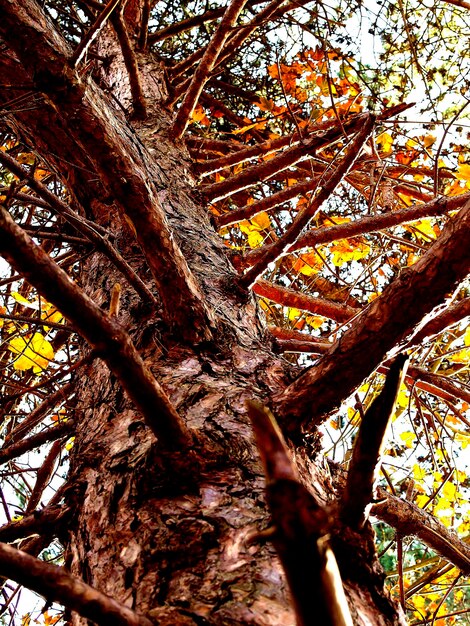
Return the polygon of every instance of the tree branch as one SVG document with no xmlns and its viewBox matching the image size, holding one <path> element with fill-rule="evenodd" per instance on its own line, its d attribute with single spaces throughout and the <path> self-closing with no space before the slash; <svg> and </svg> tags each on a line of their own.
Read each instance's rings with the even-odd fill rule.
<svg viewBox="0 0 470 626">
<path fill-rule="evenodd" d="M 92 222 L 76 214 L 70 207 L 54 194 L 42 183 L 36 179 L 27 170 L 8 154 L 0 151 L 0 163 L 13 173 L 21 180 L 27 181 L 29 187 L 41 196 L 53 211 L 60 215 L 78 231 L 94 244 L 95 248 L 106 256 L 119 270 L 143 300 L 153 306 L 157 304 L 155 297 L 145 284 L 109 241 L 99 231 L 99 227 Z"/>
<path fill-rule="evenodd" d="M 54 304 L 98 353 L 118 379 L 144 417 L 147 424 L 158 438 L 171 447 L 187 447 L 191 444 L 192 438 L 189 431 L 175 410 L 166 394 L 142 361 L 129 336 L 118 322 L 104 313 L 69 277 L 63 270 L 56 265 L 42 249 L 35 245 L 29 237 L 15 223 L 5 209 L 0 208 L 0 253 L 50 302 Z"/>
<path fill-rule="evenodd" d="M 417 537 L 432 549 L 459 568 L 466 575 L 470 574 L 470 545 L 464 542 L 452 531 L 447 528 L 433 516 L 410 502 L 392 495 L 383 489 L 379 488 L 378 495 L 383 501 L 372 506 L 371 515 L 375 516 L 394 528 L 402 535 L 411 535 Z"/>
<path fill-rule="evenodd" d="M 157 194 L 152 175 L 152 159 L 139 144 L 130 139 L 128 127 L 109 108 L 98 87 L 91 81 L 84 82 L 68 65 L 69 53 L 68 46 L 53 28 L 36 3 L 20 0 L 12 4 L 7 0 L 0 0 L 1 11 L 0 32 L 19 58 L 28 76 L 34 78 L 37 86 L 60 112 L 62 122 L 76 142 L 93 162 L 95 174 L 112 195 L 119 210 L 128 217 L 134 226 L 137 239 L 143 251 L 162 298 L 164 318 L 172 329 L 187 341 L 211 340 L 212 335 L 213 317 L 180 249 L 176 244 Z M 37 74 L 38 64 L 43 71 Z"/>
<path fill-rule="evenodd" d="M 459 196 L 441 197 L 426 204 L 421 204 L 411 207 L 377 215 L 364 217 L 353 221 L 340 224 L 311 230 L 302 235 L 284 251 L 286 255 L 305 247 L 312 247 L 341 239 L 345 239 L 372 232 L 376 232 L 402 224 L 412 222 L 422 218 L 440 215 L 459 209 L 470 200 L 470 192 Z M 273 243 L 260 249 L 251 250 L 235 262 L 238 269 L 252 265 L 258 261 L 264 250 L 270 248 Z"/>
<path fill-rule="evenodd" d="M 394 411 L 397 395 L 406 370 L 406 362 L 409 357 L 405 354 L 399 354 L 390 366 L 385 382 L 381 391 L 364 414 L 354 446 L 341 503 L 341 516 L 344 522 L 354 530 L 360 530 L 368 519 L 368 513 L 374 499 L 375 491 L 375 484 L 380 463 L 383 444 L 387 428 Z"/>
<path fill-rule="evenodd" d="M 147 108 L 141 82 L 139 69 L 137 61 L 121 11 L 111 14 L 111 21 L 120 45 L 126 69 L 128 74 L 133 106 L 133 115 L 135 119 L 144 120 L 147 116 Z"/>
<path fill-rule="evenodd" d="M 336 560 L 327 539 L 330 524 L 328 516 L 300 482 L 290 459 L 285 442 L 273 416 L 267 409 L 258 403 L 249 401 L 247 406 L 266 477 L 266 490 L 268 504 L 274 525 L 273 543 L 280 557 L 291 590 L 298 626 L 309 626 L 314 623 L 324 626 L 353 626 Z"/>
<path fill-rule="evenodd" d="M 285 306 L 297 308 L 311 313 L 317 315 L 321 315 L 339 322 L 344 322 L 355 316 L 359 311 L 353 307 L 343 304 L 305 294 L 282 286 L 271 283 L 263 279 L 259 279 L 253 286 L 253 292 L 272 301 Z"/>
<path fill-rule="evenodd" d="M 317 211 L 328 198 L 346 174 L 360 154 L 363 145 L 370 135 L 375 123 L 375 116 L 368 114 L 362 117 L 363 126 L 348 148 L 344 157 L 331 174 L 324 176 L 325 180 L 322 184 L 318 193 L 305 207 L 300 210 L 292 224 L 276 242 L 270 246 L 268 250 L 264 250 L 257 261 L 240 279 L 240 284 L 247 288 L 251 286 L 257 278 L 262 274 L 269 264 L 277 259 L 291 243 L 295 241 L 304 227 L 306 227 Z"/>
<path fill-rule="evenodd" d="M 316 149 L 323 147 L 339 139 L 342 135 L 341 127 L 336 124 L 331 128 L 324 130 L 285 150 L 270 160 L 251 166 L 221 182 L 203 185 L 199 188 L 211 202 L 220 200 L 269 178 L 278 173 L 292 166 L 309 154 L 314 153 Z M 353 132 L 364 124 L 369 116 L 362 114 L 344 123 L 346 132 Z"/>
<path fill-rule="evenodd" d="M 62 506 L 49 506 L 40 511 L 37 511 L 24 517 L 17 521 L 11 522 L 0 527 L 0 541 L 7 542 L 11 542 L 28 537 L 35 534 L 40 534 L 47 532 L 59 525 L 66 517 L 70 513 L 70 509 Z"/>
<path fill-rule="evenodd" d="M 56 441 L 72 433 L 75 425 L 72 419 L 55 426 L 44 430 L 26 439 L 4 446 L 0 450 L 0 463 L 5 463 L 48 442 Z"/>
<path fill-rule="evenodd" d="M 378 366 L 388 352 L 407 336 L 420 320 L 444 299 L 466 276 L 470 268 L 470 201 L 457 215 L 449 220 L 438 239 L 414 265 L 404 270 L 356 319 L 318 364 L 305 372 L 274 401 L 279 414 L 285 416 L 285 427 L 292 433 L 298 433 L 303 428 L 310 430 L 313 424 L 319 424 Z"/>
<path fill-rule="evenodd" d="M 44 596 L 49 601 L 55 601 L 60 603 L 84 617 L 104 626 L 111 624 L 118 626 L 153 626 L 152 622 L 147 618 L 136 613 L 124 605 L 105 595 L 69 574 L 62 568 L 41 561 L 4 543 L 0 543 L 0 574 L 13 580 Z"/>
<path fill-rule="evenodd" d="M 74 68 L 78 65 L 86 54 L 91 44 L 100 34 L 111 14 L 122 0 L 110 0 L 98 16 L 96 20 L 82 39 L 70 59 L 70 66 Z"/>
<path fill-rule="evenodd" d="M 212 37 L 202 58 L 200 63 L 195 72 L 174 122 L 172 133 L 175 138 L 179 138 L 183 135 L 196 106 L 205 84 L 209 77 L 225 42 L 237 20 L 247 0 L 232 0 L 227 8 L 221 21 Z"/>
</svg>

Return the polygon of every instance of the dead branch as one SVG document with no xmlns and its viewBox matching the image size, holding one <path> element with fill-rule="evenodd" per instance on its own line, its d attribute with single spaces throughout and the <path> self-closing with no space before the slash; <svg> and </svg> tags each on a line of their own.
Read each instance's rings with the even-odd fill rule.
<svg viewBox="0 0 470 626">
<path fill-rule="evenodd" d="M 158 303 L 152 293 L 141 279 L 105 236 L 99 232 L 99 227 L 89 220 L 78 215 L 64 202 L 54 194 L 42 183 L 36 179 L 27 170 L 8 154 L 1 152 L 0 157 L 0 163 L 13 173 L 21 180 L 27 181 L 29 187 L 37 193 L 46 201 L 48 206 L 59 215 L 60 215 L 78 231 L 94 244 L 95 248 L 106 256 L 119 270 L 144 301 L 154 306 Z"/>
<path fill-rule="evenodd" d="M 274 526 L 273 543 L 280 557 L 291 590 L 298 626 L 307 626 L 318 623 L 324 626 L 352 626 L 353 622 L 348 607 L 335 557 L 328 544 L 327 535 L 329 528 L 328 516 L 298 479 L 280 430 L 272 414 L 259 403 L 248 401 L 247 406 L 265 473 L 267 499 Z"/>
<path fill-rule="evenodd" d="M 126 69 L 128 74 L 133 106 L 133 118 L 140 120 L 144 120 L 147 116 L 147 107 L 141 82 L 139 69 L 136 57 L 129 36 L 126 25 L 121 12 L 116 12 L 111 15 L 111 21 L 120 45 Z"/>
<path fill-rule="evenodd" d="M 381 459 L 383 443 L 388 425 L 393 415 L 397 395 L 406 370 L 407 354 L 399 354 L 390 366 L 385 382 L 381 391 L 364 414 L 355 443 L 344 490 L 341 502 L 341 516 L 344 522 L 355 531 L 362 528 L 368 518 L 370 508 L 374 500 L 377 475 Z"/>
<path fill-rule="evenodd" d="M 292 432 L 298 432 L 302 428 L 310 429 L 311 424 L 321 423 L 333 409 L 357 387 L 383 360 L 387 352 L 393 348 L 436 306 L 465 278 L 470 268 L 470 250 L 468 244 L 470 236 L 470 201 L 447 224 L 436 241 L 414 265 L 404 270 L 355 320 L 319 363 L 305 372 L 276 399 L 277 410 L 285 417 L 285 426 Z"/>
<path fill-rule="evenodd" d="M 292 307 L 317 315 L 321 315 L 340 322 L 344 322 L 350 319 L 360 311 L 350 306 L 298 292 L 292 289 L 271 283 L 263 279 L 259 279 L 253 286 L 253 292 L 272 301 L 285 306 Z"/>
<path fill-rule="evenodd" d="M 75 425 L 73 420 L 69 420 L 56 426 L 44 430 L 30 437 L 11 444 L 7 446 L 3 446 L 0 450 L 0 463 L 5 463 L 23 454 L 41 446 L 45 443 L 55 441 L 71 434 Z"/>
<path fill-rule="evenodd" d="M 249 167 L 223 181 L 200 186 L 201 190 L 211 202 L 215 202 L 256 184 L 260 181 L 266 180 L 278 173 L 296 164 L 307 155 L 312 154 L 318 149 L 336 141 L 342 136 L 342 129 L 336 124 L 332 127 L 314 134 L 303 141 L 285 150 L 272 159 Z M 367 115 L 362 114 L 353 118 L 344 124 L 346 132 L 353 132 L 365 123 Z"/>
<path fill-rule="evenodd" d="M 28 537 L 35 534 L 40 534 L 48 532 L 58 526 L 66 517 L 70 513 L 70 509 L 62 506 L 52 505 L 23 517 L 17 521 L 11 522 L 0 527 L 0 541 L 7 542 L 11 542 Z"/>
<path fill-rule="evenodd" d="M 136 235 L 158 288 L 163 302 L 163 315 L 169 326 L 187 341 L 210 340 L 212 336 L 213 314 L 209 309 L 181 251 L 170 231 L 164 211 L 151 178 L 142 162 L 148 165 L 151 161 L 134 142 L 121 140 L 128 134 L 126 126 L 117 118 L 109 125 L 108 104 L 101 92 L 92 82 L 84 82 L 68 67 L 69 49 L 65 42 L 61 41 L 38 5 L 22 0 L 12 4 L 7 0 L 0 0 L 2 15 L 0 30 L 4 39 L 19 58 L 26 75 L 36 76 L 37 64 L 43 60 L 46 71 L 38 87 L 47 91 L 49 100 L 56 103 L 61 112 L 61 118 L 78 145 L 85 146 L 96 175 L 114 197 L 117 207 L 127 216 L 134 226 Z"/>
<path fill-rule="evenodd" d="M 196 106 L 204 86 L 207 81 L 225 42 L 237 20 L 247 0 L 233 0 L 227 8 L 221 21 L 212 37 L 188 87 L 186 94 L 176 116 L 172 131 L 175 138 L 179 138 L 183 135 Z"/>
<path fill-rule="evenodd" d="M 144 616 L 139 615 L 124 605 L 105 595 L 69 574 L 64 569 L 37 559 L 4 543 L 0 543 L 0 574 L 17 582 L 40 594 L 50 601 L 57 601 L 82 616 L 102 625 L 107 626 L 111 623 L 117 626 L 152 626 L 152 622 Z"/>
<path fill-rule="evenodd" d="M 38 425 L 47 413 L 70 396 L 74 390 L 75 384 L 71 382 L 59 388 L 56 392 L 49 394 L 43 402 L 38 406 L 19 424 L 6 436 L 5 443 L 8 445 L 17 442 L 30 432 L 34 427 Z"/>
<path fill-rule="evenodd" d="M 375 123 L 374 115 L 365 114 L 362 118 L 363 126 L 348 148 L 344 157 L 334 169 L 331 174 L 326 173 L 318 194 L 304 207 L 300 210 L 292 224 L 276 242 L 270 246 L 268 250 L 264 250 L 257 261 L 240 279 L 240 284 L 248 289 L 264 271 L 270 263 L 276 260 L 290 244 L 295 241 L 304 227 L 306 227 L 317 211 L 328 198 L 352 166 L 359 155 L 364 144 L 370 135 Z"/>
<path fill-rule="evenodd" d="M 378 495 L 383 501 L 372 506 L 371 514 L 382 520 L 398 531 L 403 536 L 411 535 L 417 537 L 432 549 L 459 568 L 465 574 L 470 574 L 470 545 L 464 542 L 452 531 L 447 528 L 433 516 L 410 502 L 392 495 L 379 487 Z"/>
<path fill-rule="evenodd" d="M 142 414 L 148 425 L 157 437 L 171 447 L 188 447 L 192 440 L 190 433 L 170 402 L 166 394 L 144 364 L 127 333 L 117 321 L 106 314 L 74 283 L 64 271 L 55 264 L 43 250 L 34 244 L 31 240 L 12 219 L 5 209 L 0 208 L 0 230 L 2 234 L 0 241 L 0 251 L 10 264 L 28 280 L 47 300 L 55 305 L 107 364 Z"/>
<path fill-rule="evenodd" d="M 56 440 L 53 444 L 50 450 L 36 474 L 36 481 L 33 489 L 29 497 L 26 508 L 26 514 L 32 513 L 36 508 L 40 501 L 44 491 L 48 484 L 54 472 L 56 461 L 61 452 L 64 442 L 60 440 Z"/>
<path fill-rule="evenodd" d="M 122 0 L 110 0 L 98 16 L 96 20 L 82 39 L 70 58 L 69 62 L 71 67 L 75 68 L 79 64 L 86 54 L 91 44 L 99 35 L 106 24 L 107 21 L 111 14 L 121 1 Z"/>
<path fill-rule="evenodd" d="M 372 232 L 377 232 L 400 224 L 412 222 L 422 218 L 440 215 L 459 209 L 470 200 L 470 192 L 459 196 L 441 197 L 426 204 L 422 204 L 392 212 L 361 218 L 350 222 L 311 230 L 300 236 L 294 243 L 289 246 L 284 253 L 288 254 L 305 247 L 312 247 L 345 238 L 345 239 Z M 255 249 L 245 254 L 243 258 L 238 261 L 237 267 L 245 267 L 256 262 L 261 256 L 263 249 Z"/>
</svg>

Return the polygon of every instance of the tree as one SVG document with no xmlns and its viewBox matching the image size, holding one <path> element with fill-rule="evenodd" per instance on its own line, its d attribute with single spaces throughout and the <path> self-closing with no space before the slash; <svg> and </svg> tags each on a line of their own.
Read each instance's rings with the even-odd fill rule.
<svg viewBox="0 0 470 626">
<path fill-rule="evenodd" d="M 468 288 L 470 216 L 466 156 L 442 141 L 429 166 L 432 135 L 401 138 L 396 118 L 408 105 L 384 97 L 379 80 L 368 100 L 359 88 L 372 74 L 339 46 L 327 47 L 326 36 L 346 15 L 339 6 L 328 16 L 319 4 L 298 15 L 302 3 L 245 1 L 190 7 L 136 0 L 126 2 L 1 0 L 1 98 L 4 122 L 0 162 L 4 168 L 0 226 L 0 251 L 13 270 L 2 282 L 3 447 L 0 456 L 20 498 L 21 519 L 12 519 L 8 498 L 2 497 L 7 522 L 0 530 L 0 545 L 0 573 L 65 606 L 69 624 L 294 624 L 404 624 L 403 537 L 415 535 L 446 561 L 434 557 L 419 584 L 431 583 L 449 563 L 466 575 L 470 570 L 470 547 L 427 510 L 447 484 L 454 487 L 454 504 L 469 478 L 450 465 L 445 436 L 464 445 L 469 395 L 466 380 L 469 337 L 462 322 L 469 314 Z M 411 465 L 421 509 L 413 503 L 413 483 L 402 500 L 383 466 L 392 491 L 374 488 L 385 432 L 397 402 L 414 423 L 386 452 L 400 456 L 422 433 L 429 445 L 421 456 L 422 469 L 447 470 L 427 497 L 417 451 Z M 401 605 L 390 597 L 377 556 L 369 513 L 395 528 Z M 349 424 L 362 420 L 349 467 L 324 460 L 320 427 L 340 430 L 348 416 L 345 401 L 356 392 Z M 293 26 L 315 33 L 316 45 L 281 49 Z M 56 537 L 65 551 L 61 570 L 36 558 Z M 65 454 L 68 458 L 67 479 L 51 498 L 47 487 Z M 39 463 L 22 466 L 14 459 L 45 444 Z M 370 375 L 368 396 L 357 390 Z M 339 440 L 351 444 L 350 425 Z"/>
</svg>

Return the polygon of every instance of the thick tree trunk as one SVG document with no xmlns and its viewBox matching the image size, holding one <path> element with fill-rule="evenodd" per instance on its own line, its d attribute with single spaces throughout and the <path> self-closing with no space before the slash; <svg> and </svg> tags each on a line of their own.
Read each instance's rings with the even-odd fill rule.
<svg viewBox="0 0 470 626">
<path fill-rule="evenodd" d="M 74 103 L 63 85 L 45 85 L 45 99 L 40 108 L 21 112 L 9 119 L 13 127 L 35 145 L 64 178 L 80 209 L 113 233 L 120 251 L 156 295 L 155 282 L 160 282 L 162 307 L 156 312 L 130 289 L 123 292 L 119 317 L 149 367 L 188 426 L 199 434 L 193 451 L 170 451 L 157 441 L 104 363 L 97 358 L 81 370 L 76 390 L 76 439 L 71 455 L 71 471 L 66 499 L 74 514 L 64 537 L 68 568 L 87 583 L 162 624 L 259 625 L 295 624 L 284 576 L 272 546 L 256 538 L 256 533 L 268 527 L 263 478 L 245 406 L 247 398 L 268 402 L 271 394 L 280 394 L 299 372 L 269 349 L 253 298 L 235 288 L 235 275 L 225 248 L 211 227 L 205 205 L 199 201 L 191 174 L 191 162 L 182 144 L 175 144 L 169 133 L 170 115 L 162 105 L 166 96 L 163 77 L 155 58 L 142 55 L 139 60 L 148 113 L 146 121 L 128 123 L 122 113 L 89 81 L 79 85 L 84 99 Z M 159 278 L 149 271 L 151 251 L 147 233 L 136 233 L 145 252 L 136 243 L 133 228 L 123 213 L 137 209 L 128 203 L 140 198 L 125 195 L 125 184 L 120 179 L 133 174 L 149 189 L 148 199 L 158 202 L 189 271 L 196 304 L 201 296 L 205 306 L 187 321 L 187 333 L 178 310 L 168 311 L 164 307 L 179 306 L 178 286 L 167 282 L 163 266 Z M 383 589 L 383 576 L 374 552 L 372 531 L 368 524 L 361 535 L 345 534 L 339 525 L 333 538 L 355 624 L 389 626 L 405 623 L 401 614 Z M 107 306 L 113 286 L 123 281 L 119 273 L 102 255 L 95 253 L 83 264 L 82 285 L 97 304 Z M 322 505 L 332 501 L 336 495 L 323 460 L 308 458 L 311 451 L 300 446 L 294 452 L 304 482 Z M 112 61 L 102 80 L 126 108 L 131 101 L 124 64 L 109 32 L 100 51 Z M 9 53 L 0 60 L 3 76 L 22 82 L 35 78 L 33 69 Z M 85 105 L 109 122 L 110 137 L 93 137 L 81 124 L 80 115 Z M 122 164 L 126 172 L 111 168 L 103 153 L 103 140 L 116 142 L 106 146 L 110 154 L 132 155 L 133 163 Z M 191 326 L 210 319 L 210 335 Z M 69 622 L 75 626 L 88 623 L 74 613 Z M 39 22 L 35 34 L 49 25 Z M 149 216 L 156 206 L 146 205 Z"/>
</svg>

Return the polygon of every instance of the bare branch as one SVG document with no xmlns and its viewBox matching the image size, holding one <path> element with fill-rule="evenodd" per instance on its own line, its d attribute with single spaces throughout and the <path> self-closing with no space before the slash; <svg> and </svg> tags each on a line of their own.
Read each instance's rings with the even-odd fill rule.
<svg viewBox="0 0 470 626">
<path fill-rule="evenodd" d="M 108 240 L 100 232 L 99 226 L 75 213 L 69 206 L 54 194 L 42 183 L 36 179 L 27 170 L 8 154 L 0 151 L 0 162 L 20 179 L 28 182 L 28 186 L 37 193 L 46 201 L 50 208 L 60 215 L 78 231 L 94 244 L 97 250 L 106 255 L 126 278 L 128 282 L 136 291 L 143 300 L 155 306 L 157 302 L 153 294 L 131 267 Z"/>
<path fill-rule="evenodd" d="M 279 413 L 285 417 L 285 428 L 298 433 L 301 428 L 310 429 L 312 424 L 321 423 L 380 363 L 388 352 L 398 345 L 423 317 L 442 301 L 466 276 L 470 268 L 470 201 L 455 217 L 451 218 L 436 241 L 414 265 L 404 270 L 356 319 L 318 364 L 308 370 L 286 389 L 276 402 Z"/>
<path fill-rule="evenodd" d="M 447 528 L 436 518 L 412 503 L 392 495 L 382 489 L 378 489 L 378 497 L 384 499 L 380 503 L 374 504 L 371 510 L 371 514 L 382 520 L 394 528 L 403 536 L 409 535 L 416 536 L 427 545 L 456 566 L 466 575 L 470 574 L 470 545 L 464 542 L 452 531 Z"/>
<path fill-rule="evenodd" d="M 0 208 L 0 253 L 50 302 L 54 304 L 98 353 L 118 379 L 144 417 L 148 425 L 157 437 L 171 447 L 186 447 L 190 445 L 192 438 L 187 428 L 171 404 L 166 394 L 142 361 L 129 336 L 118 322 L 104 313 L 69 277 L 63 270 L 56 265 L 42 249 L 35 245 L 29 237 L 14 222 L 6 210 Z"/>
<path fill-rule="evenodd" d="M 116 12 L 111 17 L 111 21 L 118 38 L 129 79 L 129 83 L 132 97 L 133 111 L 133 115 L 135 119 L 142 120 L 147 117 L 147 108 L 141 82 L 139 69 L 137 61 L 124 20 L 122 16 L 121 12 Z"/>
<path fill-rule="evenodd" d="M 248 288 L 253 284 L 257 277 L 261 275 L 270 263 L 276 260 L 285 250 L 288 246 L 296 240 L 302 230 L 310 221 L 321 206 L 328 198 L 346 174 L 360 154 L 363 145 L 369 137 L 375 123 L 375 119 L 373 115 L 366 114 L 362 116 L 363 126 L 348 148 L 344 157 L 330 175 L 326 174 L 318 194 L 303 208 L 299 212 L 291 225 L 285 232 L 268 250 L 264 250 L 255 264 L 240 278 L 240 284 Z"/>
<path fill-rule="evenodd" d="M 38 88 L 46 91 L 49 100 L 56 103 L 61 112 L 61 119 L 78 144 L 84 147 L 98 177 L 114 197 L 116 205 L 134 226 L 137 239 L 143 251 L 162 298 L 164 318 L 172 329 L 187 341 L 210 340 L 212 336 L 213 316 L 187 263 L 171 232 L 152 177 L 147 168 L 151 168 L 151 157 L 132 142 L 123 142 L 122 138 L 128 135 L 128 127 L 117 117 L 113 117 L 113 124 L 109 124 L 109 110 L 107 101 L 93 82 L 85 82 L 68 66 L 69 50 L 36 3 L 20 0 L 12 5 L 8 0 L 0 0 L 2 15 L 0 30 L 4 39 L 20 59 L 26 74 L 37 78 L 37 64 L 44 68 Z"/>
<path fill-rule="evenodd" d="M 225 12 L 223 17 L 212 38 L 195 72 L 182 103 L 178 111 L 173 127 L 173 134 L 175 138 L 179 138 L 183 135 L 196 106 L 200 95 L 220 54 L 222 48 L 247 0 L 232 0 Z"/>
<path fill-rule="evenodd" d="M 96 20 L 89 30 L 83 38 L 72 55 L 69 62 L 71 67 L 75 68 L 81 61 L 86 54 L 91 44 L 98 36 L 101 32 L 111 14 L 122 0 L 110 0 L 98 16 Z"/>
<path fill-rule="evenodd" d="M 377 232 L 400 224 L 412 222 L 422 218 L 440 215 L 459 209 L 470 200 L 470 192 L 462 195 L 447 197 L 441 197 L 426 204 L 421 204 L 411 207 L 377 215 L 364 217 L 347 223 L 313 229 L 300 236 L 297 240 L 286 249 L 285 255 L 305 247 L 312 247 L 345 238 L 345 239 L 372 232 Z M 263 251 L 273 244 L 269 244 L 262 249 L 255 249 L 247 253 L 237 263 L 237 268 L 245 267 L 256 263 L 262 255 Z"/>
<path fill-rule="evenodd" d="M 374 498 L 375 484 L 381 458 L 383 444 L 387 428 L 394 411 L 397 395 L 406 370 L 407 354 L 399 354 L 390 366 L 385 382 L 381 391 L 364 414 L 354 446 L 353 453 L 342 498 L 342 508 L 341 515 L 344 522 L 354 530 L 362 528 L 368 517 L 368 513 Z"/>
<path fill-rule="evenodd" d="M 26 439 L 4 446 L 0 450 L 0 463 L 5 463 L 48 442 L 55 441 L 64 437 L 72 433 L 75 425 L 72 419 L 55 426 L 44 430 Z"/>
<path fill-rule="evenodd" d="M 124 605 L 101 593 L 68 573 L 64 569 L 37 559 L 4 543 L 0 543 L 0 574 L 13 580 L 44 596 L 47 600 L 58 602 L 82 616 L 102 625 L 107 626 L 111 623 L 117 626 L 153 626 L 152 622 L 147 618 L 136 613 Z"/>
<path fill-rule="evenodd" d="M 336 124 L 331 128 L 324 130 L 285 150 L 272 159 L 249 167 L 221 182 L 201 186 L 201 190 L 212 203 L 256 184 L 260 181 L 266 180 L 278 173 L 294 165 L 307 155 L 312 154 L 315 150 L 339 139 L 342 135 L 342 129 Z M 364 124 L 369 116 L 362 114 L 353 118 L 344 124 L 346 132 L 353 132 Z"/>
<path fill-rule="evenodd" d="M 331 319 L 341 322 L 347 321 L 360 311 L 347 305 L 309 295 L 278 285 L 269 282 L 263 279 L 259 279 L 253 286 L 253 292 L 272 301 L 286 306 L 293 307 L 318 315 L 322 315 Z"/>
<path fill-rule="evenodd" d="M 273 543 L 280 557 L 291 590 L 298 626 L 308 626 L 319 623 L 323 626 L 353 626 L 336 560 L 327 540 L 330 523 L 327 515 L 303 485 L 299 482 L 282 435 L 273 415 L 264 407 L 257 402 L 249 401 L 247 407 L 265 472 L 267 499 L 274 525 Z"/>
<path fill-rule="evenodd" d="M 0 527 L 0 541 L 11 542 L 28 537 L 35 534 L 39 534 L 48 533 L 60 524 L 71 511 L 67 507 L 57 506 L 49 506 L 42 510 L 33 513 L 24 517 L 17 521 L 11 522 Z"/>
</svg>

